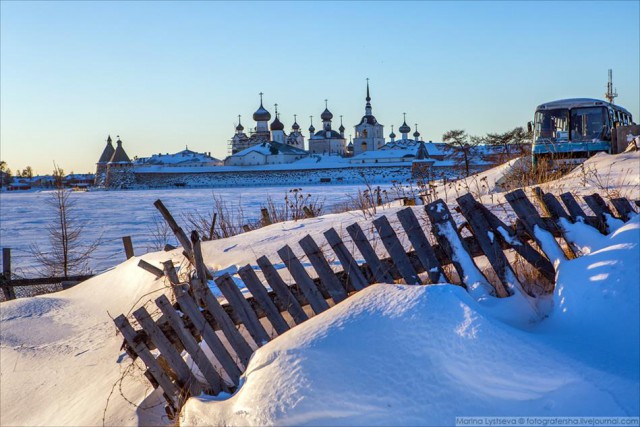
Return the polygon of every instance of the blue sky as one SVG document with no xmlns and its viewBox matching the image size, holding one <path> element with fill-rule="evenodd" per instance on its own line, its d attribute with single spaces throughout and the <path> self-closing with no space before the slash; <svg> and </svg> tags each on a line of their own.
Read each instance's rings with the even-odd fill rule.
<svg viewBox="0 0 640 427">
<path fill-rule="evenodd" d="M 636 122 L 640 121 L 640 2 L 282 2 L 0 2 L 0 156 L 14 171 L 31 165 L 37 173 L 50 173 L 55 160 L 65 171 L 92 172 L 108 135 L 120 135 L 130 157 L 178 151 L 186 147 L 224 158 L 239 113 L 246 128 L 256 124 L 250 119 L 259 102 L 258 92 L 264 92 L 265 107 L 273 113 L 276 102 L 287 131 L 295 113 L 306 135 L 311 114 L 317 127 L 326 97 L 337 129 L 342 114 L 347 136 L 364 112 L 365 79 L 370 77 L 373 111 L 387 133 L 401 124 L 404 111 L 411 128 L 417 122 L 423 139 L 438 141 L 446 130 L 461 128 L 474 135 L 504 131 L 531 121 L 536 104 L 567 97 L 604 97 L 608 69 L 613 68 L 614 84 L 620 96 L 615 101 L 630 110 Z"/>
</svg>

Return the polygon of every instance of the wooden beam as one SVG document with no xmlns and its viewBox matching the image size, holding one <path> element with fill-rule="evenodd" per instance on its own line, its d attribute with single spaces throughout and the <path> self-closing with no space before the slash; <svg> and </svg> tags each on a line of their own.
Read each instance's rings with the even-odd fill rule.
<svg viewBox="0 0 640 427">
<path fill-rule="evenodd" d="M 235 311 L 258 347 L 260 347 L 270 341 L 271 339 L 262 325 L 255 312 L 253 311 L 229 274 L 225 274 L 215 279 L 217 285 L 227 300 L 229 304 L 233 306 Z"/>
<path fill-rule="evenodd" d="M 412 208 L 409 207 L 397 212 L 397 216 L 407 235 L 413 247 L 416 254 L 422 265 L 427 272 L 431 283 L 445 283 L 449 281 L 445 274 L 443 269 L 416 216 Z"/>
<path fill-rule="evenodd" d="M 382 264 L 371 244 L 367 239 L 359 224 L 355 223 L 346 228 L 348 233 L 363 257 L 364 258 L 376 281 L 380 283 L 394 283 L 393 277 L 391 275 L 388 268 Z"/>
<path fill-rule="evenodd" d="M 335 303 L 338 303 L 347 298 L 347 293 L 326 259 L 322 251 L 314 240 L 309 234 L 298 242 L 318 275 L 319 278 L 330 296 Z"/>
<path fill-rule="evenodd" d="M 377 231 L 385 248 L 389 254 L 391 259 L 402 276 L 406 284 L 412 285 L 421 284 L 421 281 L 418 275 L 408 257 L 401 243 L 386 216 L 381 216 L 374 220 L 373 224 Z"/>
<path fill-rule="evenodd" d="M 323 296 L 318 289 L 313 281 L 309 276 L 304 267 L 288 245 L 286 245 L 278 251 L 278 254 L 289 271 L 297 285 L 299 286 L 315 313 L 318 314 L 328 309 L 329 306 Z"/>
</svg>

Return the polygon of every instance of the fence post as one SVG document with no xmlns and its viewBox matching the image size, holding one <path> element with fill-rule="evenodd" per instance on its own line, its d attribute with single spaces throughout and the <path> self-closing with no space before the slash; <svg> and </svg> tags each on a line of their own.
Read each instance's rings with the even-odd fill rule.
<svg viewBox="0 0 640 427">
<path fill-rule="evenodd" d="M 7 285 L 3 287 L 3 290 L 6 300 L 11 300 L 16 298 L 15 292 L 12 286 L 9 286 L 9 282 L 11 281 L 11 248 L 2 248 L 2 262 L 3 264 L 2 273 L 4 280 L 7 284 Z"/>
<path fill-rule="evenodd" d="M 123 236 L 122 239 L 126 256 L 127 259 L 134 257 L 134 253 L 131 236 Z"/>
</svg>

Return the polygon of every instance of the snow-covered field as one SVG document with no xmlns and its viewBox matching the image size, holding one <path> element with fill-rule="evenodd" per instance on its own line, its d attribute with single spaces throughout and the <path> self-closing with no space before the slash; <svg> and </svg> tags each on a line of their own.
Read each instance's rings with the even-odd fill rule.
<svg viewBox="0 0 640 427">
<path fill-rule="evenodd" d="M 136 254 L 162 249 L 165 244 L 159 244 L 156 222 L 163 227 L 164 223 L 153 204 L 159 198 L 188 232 L 183 215 L 192 212 L 197 212 L 207 216 L 211 215 L 213 202 L 212 194 L 224 199 L 232 209 L 241 210 L 247 223 L 255 221 L 260 217 L 260 210 L 269 196 L 277 203 L 282 203 L 286 194 L 294 187 L 286 186 L 218 189 L 184 189 L 72 192 L 71 199 L 75 204 L 73 213 L 84 226 L 82 241 L 90 243 L 100 238 L 101 244 L 93 254 L 90 266 L 95 272 L 101 272 L 126 260 L 121 237 L 131 236 Z M 47 225 L 55 221 L 56 212 L 45 202 L 51 197 L 50 191 L 19 193 L 0 193 L 0 239 L 3 247 L 12 247 L 12 269 L 17 275 L 29 277 L 38 276 L 33 267 L 32 244 L 37 244 L 46 249 L 48 244 Z M 326 212 L 340 204 L 348 202 L 366 187 L 362 185 L 322 185 L 303 187 L 303 192 L 323 202 Z M 170 243 L 177 245 L 175 240 L 169 231 Z"/>
<path fill-rule="evenodd" d="M 265 345 L 253 355 L 240 389 L 232 396 L 191 398 L 182 414 L 181 425 L 452 425 L 458 416 L 638 416 L 640 411 L 639 332 L 640 220 L 637 216 L 606 237 L 579 225 L 571 226 L 577 243 L 583 248 L 584 257 L 557 263 L 557 284 L 548 318 L 530 324 L 505 320 L 511 302 L 478 301 L 452 284 L 423 287 L 377 284 Z M 166 284 L 137 267 L 139 258 L 155 264 L 171 257 L 180 262 L 180 250 L 143 254 L 64 292 L 1 303 L 0 340 L 0 425 L 136 425 L 167 424 L 158 390 L 153 393 L 139 368 L 120 349 L 122 337 L 116 334 L 111 318 L 126 313 L 168 291 Z M 307 233 L 323 243 L 322 232 L 333 226 L 339 231 L 355 221 L 368 222 L 357 211 L 292 222 L 279 223 L 248 233 L 203 244 L 205 261 L 212 270 L 231 271 L 287 244 L 293 245 Z M 598 155 L 585 165 L 599 172 L 598 176 L 577 172 L 546 187 L 554 191 L 615 192 L 636 200 L 640 195 L 640 155 L 634 153 L 616 156 Z M 483 184 L 478 193 L 488 205 L 501 203 L 502 197 L 494 188 L 509 166 L 501 166 L 459 186 Z M 144 198 L 146 192 L 117 192 L 98 211 L 117 206 L 113 216 L 126 215 L 126 224 L 149 216 L 129 206 L 128 195 Z M 192 197 L 178 191 L 179 200 L 161 196 L 172 210 Z M 391 215 L 400 208 L 392 206 L 377 213 Z M 148 195 L 149 215 L 156 196 Z M 1 217 L 5 218 L 5 199 L 3 194 Z"/>
</svg>

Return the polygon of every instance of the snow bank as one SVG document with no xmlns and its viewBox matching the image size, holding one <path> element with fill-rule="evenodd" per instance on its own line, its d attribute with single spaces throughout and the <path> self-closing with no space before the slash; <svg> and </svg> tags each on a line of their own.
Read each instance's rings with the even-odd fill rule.
<svg viewBox="0 0 640 427">
<path fill-rule="evenodd" d="M 229 399 L 193 398 L 186 403 L 181 424 L 189 425 L 452 425 L 458 416 L 637 416 L 639 409 L 638 341 L 638 234 L 640 223 L 637 219 L 601 241 L 601 247 L 583 258 L 562 262 L 559 267 L 555 309 L 551 317 L 532 330 L 523 331 L 496 320 L 490 307 L 478 305 L 462 288 L 453 285 L 413 286 L 374 285 L 269 343 L 256 352 L 250 363 L 239 391 Z"/>
</svg>

